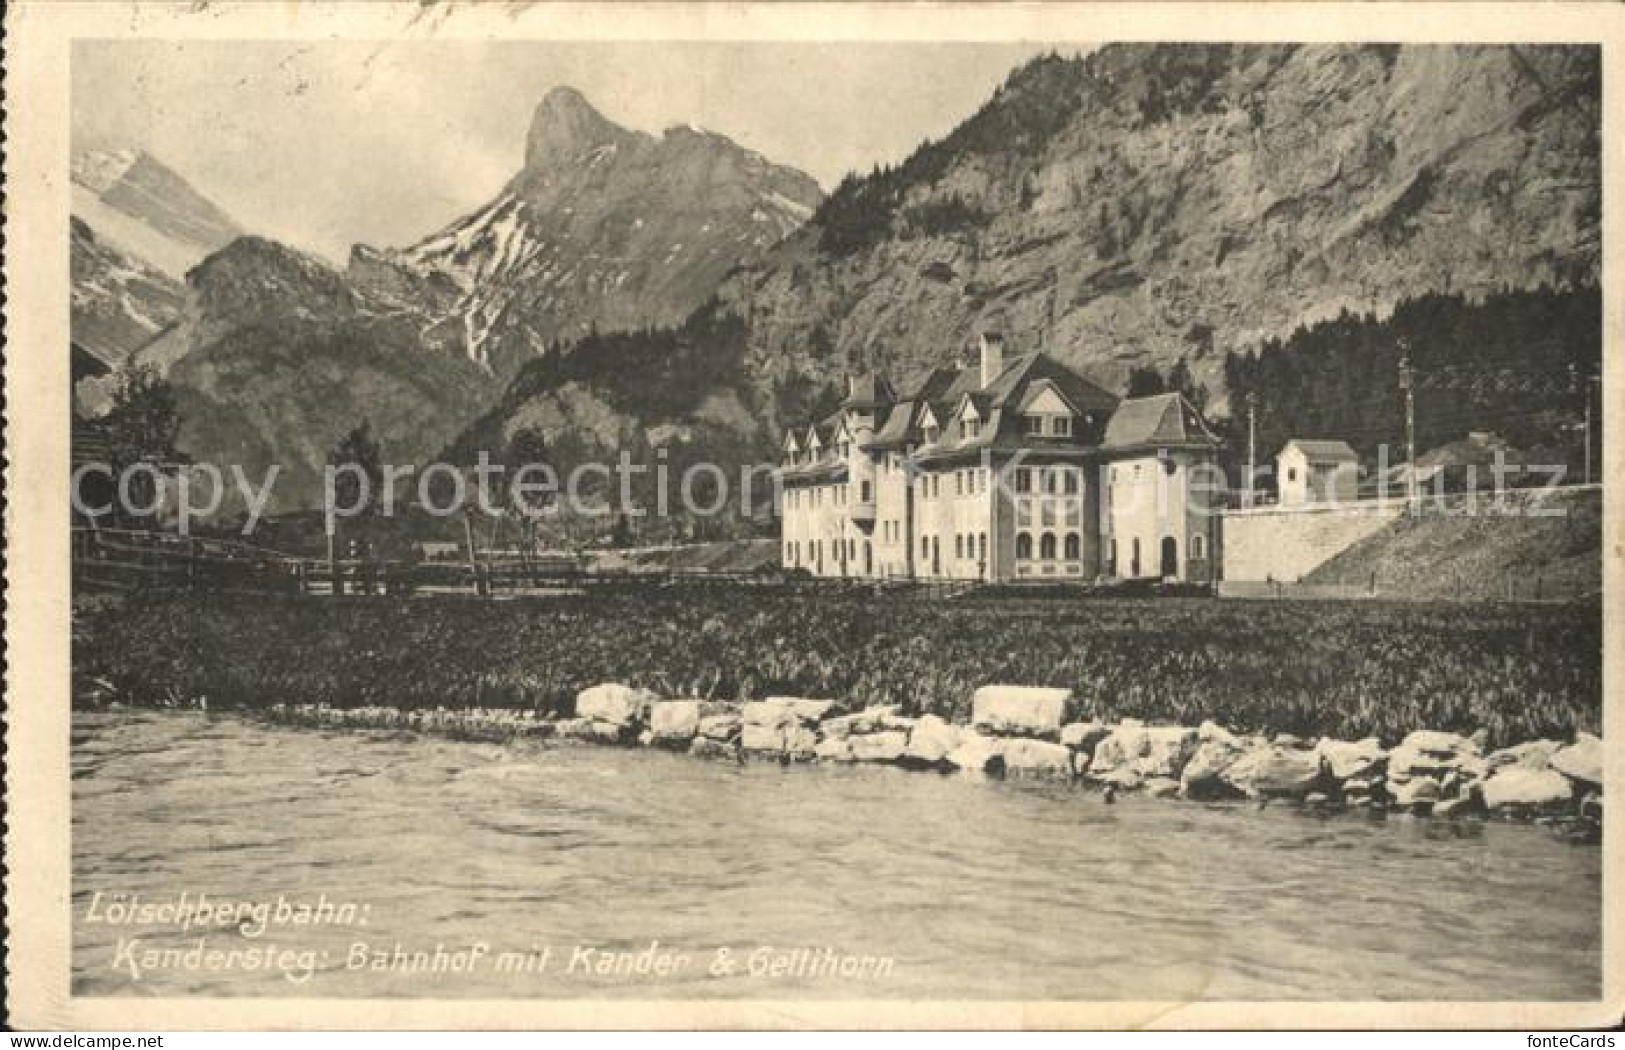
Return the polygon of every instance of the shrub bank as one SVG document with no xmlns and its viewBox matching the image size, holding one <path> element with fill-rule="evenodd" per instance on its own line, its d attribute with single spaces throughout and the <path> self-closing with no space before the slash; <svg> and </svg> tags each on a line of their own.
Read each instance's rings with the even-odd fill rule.
<svg viewBox="0 0 1625 1050">
<path fill-rule="evenodd" d="M 1375 736 L 1355 741 L 1238 734 L 1209 721 L 1197 726 L 1148 725 L 1132 718 L 1116 723 L 1068 721 L 1076 706 L 1065 689 L 989 685 L 972 694 L 970 724 L 954 724 L 932 713 L 912 718 L 889 706 L 852 710 L 836 701 L 783 697 L 737 704 L 687 699 L 669 700 L 621 683 L 603 683 L 579 693 L 572 717 L 550 718 L 533 712 L 493 709 L 406 711 L 388 707 L 338 708 L 309 704 L 278 704 L 267 713 L 275 721 L 300 726 L 422 731 L 483 740 L 543 739 L 678 750 L 703 759 L 885 764 L 938 772 L 1088 782 L 1104 790 L 1200 800 L 1275 800 L 1319 811 L 1355 810 L 1445 818 L 1490 817 L 1551 823 L 1591 840 L 1601 834 L 1603 749 L 1601 739 L 1581 731 L 1572 741 L 1538 740 L 1485 752 L 1482 737 L 1416 729 L 1388 748 Z"/>
<path fill-rule="evenodd" d="M 653 589 L 530 600 L 313 598 L 236 595 L 140 595 L 75 612 L 75 702 L 190 703 L 259 709 L 290 702 L 411 710 L 504 708 L 567 716 L 578 693 L 599 682 L 620 681 L 666 696 L 742 699 L 775 695 L 838 697 L 855 709 L 894 707 L 903 715 L 967 723 L 973 691 L 988 682 L 1025 682 L 1069 691 L 1080 720 L 1115 724 L 1127 718 L 1191 727 L 1209 719 L 1236 732 L 1397 741 L 1420 725 L 1466 735 L 1482 730 L 1486 750 L 1539 739 L 1567 740 L 1601 726 L 1601 618 L 1598 606 L 1519 606 L 1313 602 L 1231 603 L 1208 599 L 988 600 L 840 595 L 788 598 L 746 593 Z"/>
</svg>

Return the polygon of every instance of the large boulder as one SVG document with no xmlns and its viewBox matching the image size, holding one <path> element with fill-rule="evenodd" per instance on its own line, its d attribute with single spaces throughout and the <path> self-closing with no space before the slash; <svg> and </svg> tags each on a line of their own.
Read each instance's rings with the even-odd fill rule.
<svg viewBox="0 0 1625 1050">
<path fill-rule="evenodd" d="M 868 734 L 891 730 L 908 730 L 912 728 L 914 720 L 898 714 L 898 709 L 895 705 L 873 706 L 852 714 L 825 718 L 819 726 L 825 737 L 839 738 L 857 734 Z"/>
<path fill-rule="evenodd" d="M 650 709 L 649 727 L 652 743 L 659 745 L 687 745 L 698 733 L 701 717 L 701 703 L 696 700 L 656 701 Z"/>
<path fill-rule="evenodd" d="M 1070 723 L 1062 728 L 1060 734 L 1060 742 L 1074 752 L 1074 766 L 1086 769 L 1099 742 L 1111 735 L 1113 727 L 1098 721 Z"/>
<path fill-rule="evenodd" d="M 781 705 L 787 708 L 797 720 L 805 724 L 816 724 L 837 706 L 835 701 L 794 697 L 769 697 L 764 703 Z"/>
<path fill-rule="evenodd" d="M 1401 779 L 1391 779 L 1385 784 L 1391 805 L 1398 809 L 1428 810 L 1445 796 L 1438 778 L 1424 774 L 1410 774 Z"/>
<path fill-rule="evenodd" d="M 816 732 L 791 718 L 787 724 L 764 724 L 747 721 L 743 724 L 740 745 L 745 752 L 760 755 L 787 757 L 798 762 L 813 759 L 818 740 Z"/>
<path fill-rule="evenodd" d="M 1180 779 L 1181 794 L 1189 798 L 1217 798 L 1236 794 L 1237 790 L 1223 779 L 1223 773 L 1249 750 L 1246 742 L 1225 730 L 1210 723 L 1204 723 L 1199 730 L 1199 744 L 1182 771 Z"/>
<path fill-rule="evenodd" d="M 961 730 L 937 715 L 927 714 L 918 719 L 908 737 L 908 742 L 902 758 L 905 763 L 923 766 L 934 766 L 943 763 L 949 754 L 958 747 Z"/>
<path fill-rule="evenodd" d="M 1181 791 L 1181 782 L 1171 777 L 1152 777 L 1145 780 L 1141 786 L 1143 791 L 1151 798 L 1170 798 L 1178 796 Z"/>
<path fill-rule="evenodd" d="M 795 725 L 799 720 L 792 705 L 783 699 L 771 699 L 760 701 L 753 701 L 743 704 L 741 710 L 742 721 L 747 732 L 753 727 L 781 731 Z"/>
<path fill-rule="evenodd" d="M 884 763 L 896 762 L 901 758 L 907 748 L 908 734 L 899 730 L 890 730 L 881 732 L 848 736 L 847 741 L 854 761 Z"/>
<path fill-rule="evenodd" d="M 1388 756 L 1388 771 L 1391 777 L 1401 778 L 1418 775 L 1440 778 L 1452 772 L 1475 768 L 1481 771 L 1486 771 L 1477 746 L 1472 740 L 1456 734 L 1426 730 L 1419 730 L 1408 735 Z"/>
<path fill-rule="evenodd" d="M 785 736 L 784 753 L 791 761 L 802 762 L 812 761 L 816 756 L 816 749 L 819 741 L 816 730 L 806 725 L 798 725 L 788 730 Z"/>
<path fill-rule="evenodd" d="M 618 683 L 604 683 L 581 691 L 576 698 L 576 716 L 619 726 L 630 726 L 646 720 L 648 710 L 656 698 L 653 693 Z"/>
<path fill-rule="evenodd" d="M 956 748 L 946 757 L 948 763 L 962 772 L 975 773 L 998 772 L 1003 768 L 1002 750 L 1006 742 L 999 738 L 991 737 L 972 731 L 962 731 Z"/>
<path fill-rule="evenodd" d="M 1251 748 L 1222 771 L 1220 778 L 1234 789 L 1251 798 L 1292 797 L 1301 798 L 1322 785 L 1321 759 L 1316 752 L 1272 743 Z"/>
<path fill-rule="evenodd" d="M 700 719 L 697 728 L 697 735 L 709 739 L 726 742 L 736 740 L 740 735 L 743 722 L 742 715 L 737 711 L 706 716 Z"/>
<path fill-rule="evenodd" d="M 1356 741 L 1343 741 L 1327 737 L 1320 740 L 1316 748 L 1316 752 L 1331 777 L 1339 781 L 1344 781 L 1353 778 L 1368 779 L 1379 771 L 1389 756 L 1376 737 L 1369 737 Z"/>
<path fill-rule="evenodd" d="M 1482 783 L 1482 793 L 1485 806 L 1493 810 L 1508 810 L 1524 812 L 1555 812 L 1567 808 L 1573 800 L 1574 782 L 1554 769 L 1538 769 L 1520 765 L 1510 765 L 1496 770 Z"/>
<path fill-rule="evenodd" d="M 556 723 L 556 738 L 563 740 L 589 740 L 594 739 L 594 719 L 578 717 L 561 720 Z"/>
<path fill-rule="evenodd" d="M 850 762 L 855 760 L 852 750 L 850 737 L 845 736 L 839 737 L 825 737 L 819 741 L 815 748 L 815 755 L 819 760 L 841 762 Z"/>
<path fill-rule="evenodd" d="M 1519 767 L 1536 771 L 1550 769 L 1553 755 L 1564 746 L 1559 740 L 1534 740 L 1495 751 L 1486 756 L 1486 763 L 1491 777 L 1505 767 Z"/>
<path fill-rule="evenodd" d="M 1177 779 L 1199 744 L 1198 729 L 1174 726 L 1170 727 L 1153 727 L 1145 730 L 1145 742 L 1143 751 L 1135 761 L 1134 767 L 1143 777 L 1161 779 Z"/>
<path fill-rule="evenodd" d="M 1001 748 L 1004 772 L 1008 776 L 1059 779 L 1069 779 L 1072 775 L 1072 751 L 1060 744 L 1029 738 L 1004 739 Z"/>
<path fill-rule="evenodd" d="M 1112 732 L 1096 744 L 1088 769 L 1091 775 L 1099 778 L 1121 771 L 1129 771 L 1145 744 L 1145 727 L 1139 719 L 1123 719 Z"/>
<path fill-rule="evenodd" d="M 738 748 L 732 743 L 702 735 L 695 737 L 690 747 L 690 754 L 696 757 L 707 759 L 730 760 L 738 759 Z"/>
<path fill-rule="evenodd" d="M 1166 778 L 1177 779 L 1199 744 L 1198 729 L 1183 727 L 1146 727 L 1137 720 L 1127 719 L 1096 745 L 1089 767 L 1090 774 L 1096 778 L 1126 786 L 1126 779 Z M 1125 778 L 1124 773 L 1132 773 L 1134 778 Z"/>
<path fill-rule="evenodd" d="M 972 725 L 978 730 L 992 735 L 1038 737 L 1052 740 L 1058 738 L 1072 695 L 1068 689 L 999 685 L 979 687 L 972 696 Z"/>
<path fill-rule="evenodd" d="M 763 755 L 782 755 L 786 752 L 789 735 L 797 728 L 794 724 L 788 725 L 765 725 L 758 723 L 745 722 L 742 728 L 739 745 L 747 753 Z"/>
<path fill-rule="evenodd" d="M 1574 744 L 1556 751 L 1551 757 L 1551 766 L 1565 776 L 1589 786 L 1601 786 L 1603 777 L 1603 752 L 1601 739 L 1589 733 L 1578 732 Z"/>
</svg>

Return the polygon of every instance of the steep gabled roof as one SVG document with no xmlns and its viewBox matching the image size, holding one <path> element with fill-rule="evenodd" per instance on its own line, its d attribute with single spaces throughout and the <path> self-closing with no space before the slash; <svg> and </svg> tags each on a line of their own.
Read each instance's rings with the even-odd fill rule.
<svg viewBox="0 0 1625 1050">
<path fill-rule="evenodd" d="M 927 408 L 942 431 L 932 448 L 944 454 L 1015 443 L 1011 446 L 1030 444 L 1025 435 L 1018 434 L 1020 409 L 1035 389 L 1053 389 L 1079 416 L 1103 419 L 1117 407 L 1119 399 L 1041 351 L 1010 356 L 993 381 L 983 388 L 979 366 L 956 369 L 933 369 L 924 375 L 891 407 L 866 449 L 896 449 L 923 442 L 922 428 Z M 973 438 L 961 439 L 949 424 L 958 418 L 967 399 L 973 405 L 982 424 Z M 1080 446 L 1088 443 L 1097 431 L 1086 422 L 1071 438 L 1044 439 L 1047 444 Z"/>
<path fill-rule="evenodd" d="M 1171 392 L 1121 401 L 1108 423 L 1104 443 L 1108 449 L 1123 449 L 1153 446 L 1217 447 L 1223 443 L 1211 430 L 1196 409 L 1179 393 Z"/>
<path fill-rule="evenodd" d="M 897 396 L 888 380 L 877 372 L 872 371 L 863 373 L 852 378 L 848 395 L 842 403 L 841 408 L 855 410 L 870 410 L 886 407 L 896 402 Z"/>
<path fill-rule="evenodd" d="M 1358 455 L 1347 442 L 1340 440 L 1318 439 L 1294 439 L 1289 440 L 1282 450 L 1283 454 L 1288 448 L 1297 448 L 1307 460 L 1335 462 L 1346 461 L 1357 461 Z"/>
<path fill-rule="evenodd" d="M 961 369 L 936 368 L 928 371 L 905 393 L 904 398 L 917 402 L 940 399 L 948 389 L 960 377 Z"/>
<path fill-rule="evenodd" d="M 864 447 L 870 449 L 890 449 L 901 448 L 910 441 L 918 408 L 917 403 L 911 400 L 905 400 L 893 406 L 872 439 Z"/>
</svg>

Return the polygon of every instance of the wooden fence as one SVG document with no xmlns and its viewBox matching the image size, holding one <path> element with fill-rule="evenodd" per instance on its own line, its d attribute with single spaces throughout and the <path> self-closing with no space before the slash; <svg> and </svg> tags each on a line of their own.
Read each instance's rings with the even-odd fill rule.
<svg viewBox="0 0 1625 1050">
<path fill-rule="evenodd" d="M 174 589 L 229 590 L 315 595 L 410 595 L 418 593 L 471 594 L 485 596 L 570 593 L 612 587 L 658 588 L 674 586 L 782 587 L 795 585 L 778 573 L 746 572 L 701 568 L 636 568 L 599 571 L 582 555 L 556 553 L 525 556 L 481 554 L 472 566 L 468 560 L 411 562 L 379 559 L 322 559 L 296 556 L 239 542 L 136 530 L 82 528 L 73 531 L 72 558 L 75 587 L 92 590 Z"/>
</svg>

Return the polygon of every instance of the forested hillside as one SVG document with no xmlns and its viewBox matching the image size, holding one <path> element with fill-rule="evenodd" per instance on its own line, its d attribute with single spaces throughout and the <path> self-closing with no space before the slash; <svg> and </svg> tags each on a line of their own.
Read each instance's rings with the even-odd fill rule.
<svg viewBox="0 0 1625 1050">
<path fill-rule="evenodd" d="M 1368 458 L 1383 442 L 1402 449 L 1405 433 L 1404 400 L 1399 380 L 1401 358 L 1407 347 L 1416 382 L 1417 445 L 1423 451 L 1457 439 L 1472 430 L 1493 431 L 1519 449 L 1549 449 L 1578 468 L 1583 438 L 1573 427 L 1582 420 L 1589 377 L 1601 374 L 1601 294 L 1595 285 L 1569 290 L 1504 291 L 1477 301 L 1460 294 L 1433 293 L 1401 301 L 1390 316 L 1344 314 L 1225 356 L 1224 376 L 1232 408 L 1232 434 L 1243 436 L 1246 398 L 1256 397 L 1257 439 L 1261 457 L 1271 456 L 1289 437 L 1343 438 Z M 1594 400 L 1594 424 L 1600 428 L 1601 413 Z"/>
</svg>

